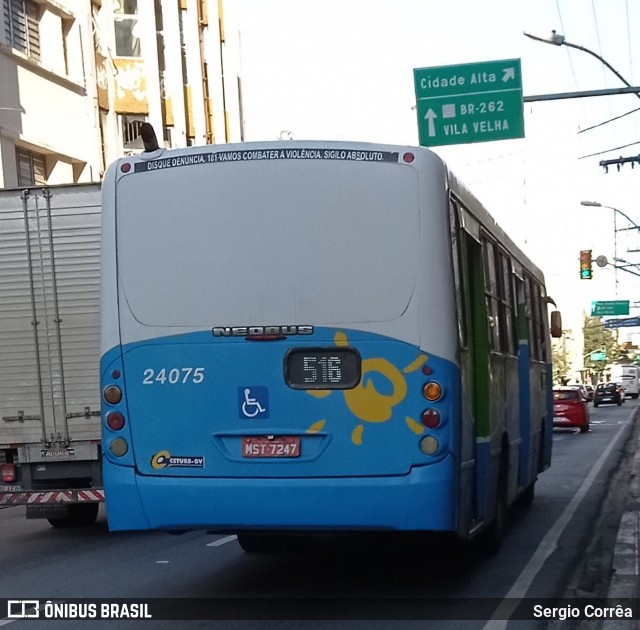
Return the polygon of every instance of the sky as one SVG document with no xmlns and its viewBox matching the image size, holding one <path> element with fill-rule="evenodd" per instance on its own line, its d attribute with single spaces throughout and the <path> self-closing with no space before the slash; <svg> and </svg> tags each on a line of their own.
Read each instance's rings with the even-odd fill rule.
<svg viewBox="0 0 640 630">
<path fill-rule="evenodd" d="M 413 69 L 503 59 L 521 59 L 524 96 L 623 87 L 622 82 L 595 57 L 581 50 L 534 41 L 523 35 L 524 30 L 545 37 L 555 30 L 569 42 L 587 48 L 603 58 L 633 85 L 640 85 L 640 1 L 631 0 L 225 0 L 226 31 L 238 36 L 246 140 L 273 140 L 286 131 L 296 139 L 348 140 L 418 145 Z M 593 281 L 579 280 L 579 250 L 592 249 L 594 254 L 640 263 L 640 254 L 626 251 L 640 248 L 640 230 L 614 232 L 631 224 L 611 209 L 582 207 L 581 199 L 615 207 L 640 224 L 640 166 L 602 169 L 599 160 L 640 155 L 640 110 L 604 125 L 599 124 L 640 107 L 640 98 L 633 94 L 528 103 L 524 106 L 525 138 L 432 148 L 482 201 L 501 226 L 545 273 L 549 292 L 563 312 L 564 328 L 579 329 L 592 300 L 626 299 L 640 302 L 640 277 L 611 267 L 595 268 Z M 640 329 L 621 330 L 623 338 Z"/>
</svg>

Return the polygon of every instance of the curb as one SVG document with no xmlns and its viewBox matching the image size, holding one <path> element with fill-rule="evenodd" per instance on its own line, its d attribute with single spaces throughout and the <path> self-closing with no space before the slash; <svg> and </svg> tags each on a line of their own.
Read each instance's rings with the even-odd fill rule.
<svg viewBox="0 0 640 630">
<path fill-rule="evenodd" d="M 615 546 L 612 564 L 612 575 L 608 592 L 608 599 L 640 599 L 640 436 L 636 443 L 636 450 L 631 468 L 629 496 L 621 520 Z M 609 620 L 604 622 L 602 626 L 602 630 L 640 630 L 640 620 Z M 636 416 L 632 421 L 636 422 L 640 421 Z"/>
</svg>

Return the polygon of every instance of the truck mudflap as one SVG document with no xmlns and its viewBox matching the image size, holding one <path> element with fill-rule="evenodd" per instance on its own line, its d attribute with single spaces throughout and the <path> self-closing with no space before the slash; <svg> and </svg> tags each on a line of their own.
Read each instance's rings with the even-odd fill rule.
<svg viewBox="0 0 640 630">
<path fill-rule="evenodd" d="M 100 489 L 66 489 L 62 490 L 32 491 L 0 492 L 0 506 L 10 506 L 25 505 L 30 506 L 37 505 L 91 503 L 104 502 L 104 490 Z"/>
</svg>

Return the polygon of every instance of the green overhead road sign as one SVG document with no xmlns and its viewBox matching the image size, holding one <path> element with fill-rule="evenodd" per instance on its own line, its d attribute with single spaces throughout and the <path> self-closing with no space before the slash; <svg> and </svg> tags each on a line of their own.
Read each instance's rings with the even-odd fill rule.
<svg viewBox="0 0 640 630">
<path fill-rule="evenodd" d="M 591 308 L 591 316 L 618 315 L 629 315 L 629 300 L 618 300 L 616 301 L 593 301 Z"/>
<path fill-rule="evenodd" d="M 590 360 L 593 361 L 605 361 L 606 359 L 606 353 L 601 351 L 599 352 L 592 352 L 590 355 Z"/>
<path fill-rule="evenodd" d="M 470 143 L 518 138 L 524 137 L 523 101 L 521 67 L 520 58 L 467 64 L 414 69 L 414 81 L 420 146 L 435 146 Z"/>
</svg>

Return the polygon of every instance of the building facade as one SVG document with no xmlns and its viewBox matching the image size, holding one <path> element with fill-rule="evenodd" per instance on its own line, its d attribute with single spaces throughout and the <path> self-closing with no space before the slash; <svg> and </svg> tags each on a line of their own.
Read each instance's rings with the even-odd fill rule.
<svg viewBox="0 0 640 630">
<path fill-rule="evenodd" d="M 162 146 L 169 148 L 243 140 L 237 36 L 230 42 L 225 31 L 222 0 L 2 0 L 4 28 L 0 32 L 0 187 L 8 187 L 100 181 L 107 166 L 118 157 L 143 149 L 138 133 L 141 122 L 150 121 Z"/>
</svg>

